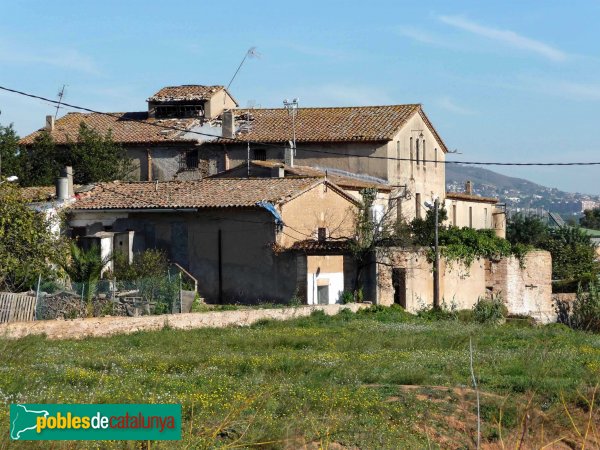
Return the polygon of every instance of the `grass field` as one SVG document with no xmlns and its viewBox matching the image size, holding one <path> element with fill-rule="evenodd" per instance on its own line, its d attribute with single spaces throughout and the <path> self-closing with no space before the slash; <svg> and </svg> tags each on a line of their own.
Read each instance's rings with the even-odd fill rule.
<svg viewBox="0 0 600 450">
<path fill-rule="evenodd" d="M 204 329 L 191 331 L 169 330 L 78 341 L 49 341 L 37 336 L 17 341 L 0 340 L 0 402 L 5 403 L 181 403 L 183 407 L 183 440 L 176 444 L 165 442 L 74 442 L 54 443 L 53 448 L 238 448 L 376 449 L 393 448 L 475 448 L 477 422 L 475 392 L 471 387 L 469 363 L 469 338 L 474 342 L 474 369 L 480 383 L 483 448 L 540 448 L 555 441 L 550 448 L 600 448 L 600 392 L 594 391 L 600 381 L 600 335 L 574 332 L 561 325 L 534 327 L 525 324 L 490 327 L 455 320 L 431 321 L 415 317 L 393 308 L 373 308 L 355 314 L 345 311 L 331 318 L 320 314 L 287 322 L 263 322 L 249 328 Z M 33 442 L 11 443 L 8 439 L 8 407 L 0 408 L 1 448 L 36 448 Z M 49 448 L 48 442 L 38 448 Z"/>
</svg>

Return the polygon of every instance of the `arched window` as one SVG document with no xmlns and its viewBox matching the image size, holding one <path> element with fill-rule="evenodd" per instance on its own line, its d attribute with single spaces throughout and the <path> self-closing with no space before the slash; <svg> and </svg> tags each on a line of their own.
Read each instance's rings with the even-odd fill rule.
<svg viewBox="0 0 600 450">
<path fill-rule="evenodd" d="M 420 163 L 420 148 L 419 141 L 417 138 L 416 143 L 416 160 L 418 166 Z"/>
<path fill-rule="evenodd" d="M 437 169 L 438 161 L 438 150 L 436 147 L 434 151 L 435 157 L 435 166 Z"/>
<path fill-rule="evenodd" d="M 424 139 L 422 144 L 423 148 L 423 166 L 427 165 L 426 164 L 427 159 L 426 154 L 426 143 Z"/>
<path fill-rule="evenodd" d="M 413 143 L 413 139 L 414 138 L 410 137 L 410 158 L 411 166 L 414 161 L 414 154 Z"/>
</svg>

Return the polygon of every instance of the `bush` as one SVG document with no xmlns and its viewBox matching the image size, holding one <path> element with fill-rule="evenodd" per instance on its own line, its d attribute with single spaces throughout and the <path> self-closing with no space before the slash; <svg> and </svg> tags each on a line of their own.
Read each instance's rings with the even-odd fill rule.
<svg viewBox="0 0 600 450">
<path fill-rule="evenodd" d="M 439 308 L 424 306 L 417 312 L 417 316 L 423 319 L 432 321 L 447 320 L 458 320 L 458 312 L 455 305 L 453 303 L 449 308 L 445 302 L 442 302 Z"/>
<path fill-rule="evenodd" d="M 573 328 L 586 331 L 600 332 L 600 294 L 598 282 L 590 283 L 587 293 L 580 289 L 578 290 L 576 298 L 572 305 L 571 310 L 570 324 Z"/>
<path fill-rule="evenodd" d="M 352 292 L 348 291 L 343 291 L 340 295 L 339 302 L 342 304 L 354 303 L 354 296 Z"/>
<path fill-rule="evenodd" d="M 476 322 L 487 324 L 499 324 L 505 321 L 508 311 L 501 296 L 496 296 L 490 299 L 484 299 L 480 298 L 477 303 L 473 308 L 473 316 Z"/>
</svg>

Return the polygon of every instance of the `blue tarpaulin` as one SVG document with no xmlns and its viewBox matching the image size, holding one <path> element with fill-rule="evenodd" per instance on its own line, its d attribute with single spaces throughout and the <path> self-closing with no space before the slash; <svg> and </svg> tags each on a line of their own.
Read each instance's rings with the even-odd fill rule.
<svg viewBox="0 0 600 450">
<path fill-rule="evenodd" d="M 261 201 L 256 203 L 256 205 L 265 209 L 271 213 L 274 217 L 275 218 L 275 222 L 279 229 L 283 229 L 284 223 L 279 213 L 276 209 L 274 205 L 268 202 L 264 201 Z"/>
</svg>

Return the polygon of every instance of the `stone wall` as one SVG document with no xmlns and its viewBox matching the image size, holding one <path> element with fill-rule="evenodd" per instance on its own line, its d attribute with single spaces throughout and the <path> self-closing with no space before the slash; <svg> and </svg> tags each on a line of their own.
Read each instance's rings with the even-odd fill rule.
<svg viewBox="0 0 600 450">
<path fill-rule="evenodd" d="M 556 316 L 552 302 L 551 283 L 551 255 L 545 251 L 532 251 L 525 256 L 522 263 L 514 257 L 504 258 L 499 261 L 475 260 L 468 268 L 459 263 L 446 264 L 443 259 L 440 263 L 440 300 L 448 307 L 452 306 L 461 309 L 471 309 L 480 298 L 488 298 L 492 295 L 501 295 L 510 313 L 529 315 L 543 322 L 553 321 Z M 391 253 L 379 256 L 380 263 L 371 274 L 376 283 L 374 299 L 376 303 L 384 305 L 399 303 L 410 312 L 415 312 L 422 308 L 433 304 L 433 277 L 432 264 L 428 261 L 424 252 L 417 250 L 393 249 Z M 400 269 L 400 273 L 405 279 L 404 286 L 394 285 L 393 269 Z M 394 294 L 400 288 L 406 294 L 404 306 L 399 296 Z"/>
<path fill-rule="evenodd" d="M 248 326 L 260 320 L 268 319 L 275 320 L 286 320 L 308 316 L 314 311 L 319 310 L 328 315 L 335 315 L 345 308 L 355 312 L 370 305 L 363 304 L 348 304 L 346 305 L 331 305 L 305 306 L 292 308 L 256 309 L 216 312 L 134 317 L 111 317 L 65 320 L 54 320 L 0 324 L 0 338 L 16 339 L 31 335 L 44 335 L 50 339 L 80 339 L 88 337 L 103 337 L 118 334 L 129 334 L 140 331 L 155 331 L 167 327 L 177 329 L 216 328 L 231 326 Z"/>
<path fill-rule="evenodd" d="M 556 317 L 552 303 L 552 290 L 551 281 L 552 265 L 550 252 L 537 250 L 527 253 L 522 262 L 513 257 L 503 259 L 497 262 L 490 262 L 487 271 L 487 284 L 491 293 L 502 295 L 510 313 L 529 315 L 543 321 L 550 321 Z"/>
</svg>

